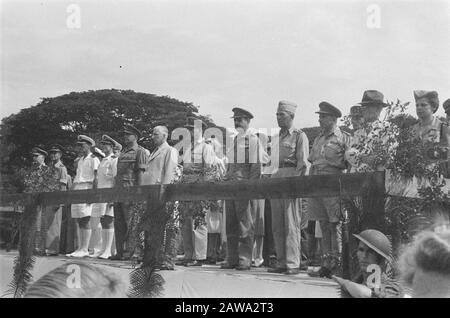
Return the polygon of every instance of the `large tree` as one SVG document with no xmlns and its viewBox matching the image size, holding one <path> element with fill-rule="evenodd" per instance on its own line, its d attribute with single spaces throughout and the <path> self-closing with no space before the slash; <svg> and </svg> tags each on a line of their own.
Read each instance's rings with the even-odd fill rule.
<svg viewBox="0 0 450 318">
<path fill-rule="evenodd" d="M 56 97 L 42 99 L 37 105 L 24 109 L 17 113 L 3 119 L 0 128 L 1 173 L 2 191 L 21 191 L 17 173 L 20 169 L 29 165 L 31 159 L 29 153 L 33 146 L 40 145 L 47 147 L 54 143 L 58 143 L 66 147 L 66 152 L 63 159 L 70 171 L 75 157 L 74 146 L 77 134 L 87 134 L 96 140 L 100 139 L 102 134 L 107 134 L 121 142 L 121 130 L 126 122 L 134 125 L 143 132 L 142 145 L 149 149 L 153 148 L 150 136 L 152 128 L 156 125 L 164 123 L 171 129 L 185 125 L 187 116 L 192 116 L 202 119 L 209 127 L 214 125 L 210 117 L 199 115 L 197 106 L 168 97 L 136 92 L 129 90 L 106 89 L 97 91 L 75 92 Z"/>
</svg>

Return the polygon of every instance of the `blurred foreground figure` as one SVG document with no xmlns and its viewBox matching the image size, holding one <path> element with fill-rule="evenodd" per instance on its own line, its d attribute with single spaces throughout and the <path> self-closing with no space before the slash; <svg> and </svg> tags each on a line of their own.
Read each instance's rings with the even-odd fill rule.
<svg viewBox="0 0 450 318">
<path fill-rule="evenodd" d="M 29 287 L 24 296 L 26 298 L 123 298 L 127 297 L 126 292 L 126 285 L 122 280 L 118 279 L 116 275 L 104 270 L 85 263 L 69 262 L 49 272 Z"/>
<path fill-rule="evenodd" d="M 402 278 L 412 289 L 412 296 L 416 298 L 450 298 L 450 229 L 448 226 L 442 230 L 434 232 L 423 232 L 417 236 L 415 240 L 405 249 L 400 258 L 400 269 Z"/>
<path fill-rule="evenodd" d="M 401 287 L 388 273 L 388 267 L 392 262 L 392 248 L 389 240 L 382 232 L 375 230 L 369 229 L 353 235 L 359 242 L 357 252 L 358 263 L 360 271 L 353 277 L 351 281 L 335 276 L 331 277 L 342 287 L 342 297 L 347 298 L 400 298 L 403 294 Z"/>
</svg>

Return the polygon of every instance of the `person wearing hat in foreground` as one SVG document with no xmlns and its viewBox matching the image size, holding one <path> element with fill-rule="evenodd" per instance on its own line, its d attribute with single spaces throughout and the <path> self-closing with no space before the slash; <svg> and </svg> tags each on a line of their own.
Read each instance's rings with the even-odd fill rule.
<svg viewBox="0 0 450 318">
<path fill-rule="evenodd" d="M 95 147 L 95 143 L 93 139 L 84 135 L 79 135 L 77 142 L 78 149 L 81 156 L 78 158 L 76 166 L 76 175 L 73 181 L 72 190 L 78 190 L 95 189 L 97 182 L 97 172 L 99 164 L 98 158 L 93 155 L 91 151 L 91 147 Z M 92 204 L 73 204 L 71 207 L 71 217 L 76 219 L 79 226 L 79 245 L 77 250 L 66 256 L 79 258 L 89 256 L 88 248 L 92 232 L 90 225 L 90 219 L 92 211 Z"/>
<path fill-rule="evenodd" d="M 401 298 L 404 296 L 403 291 L 399 283 L 392 277 L 387 274 L 390 265 L 392 268 L 392 256 L 391 258 L 392 248 L 389 239 L 380 231 L 371 229 L 367 229 L 358 234 L 352 234 L 358 240 L 357 257 L 359 268 L 359 272 L 350 281 L 337 276 L 331 276 L 341 287 L 341 296 L 344 298 Z"/>
<path fill-rule="evenodd" d="M 319 116 L 319 121 L 321 129 L 320 135 L 315 139 L 308 159 L 311 163 L 310 175 L 340 174 L 347 169 L 348 165 L 345 159 L 345 153 L 350 144 L 350 135 L 340 129 L 337 125 L 337 121 L 342 115 L 340 110 L 328 102 L 322 102 L 318 105 L 320 110 L 316 112 Z M 340 237 L 340 222 L 341 218 L 340 203 L 340 197 L 330 197 L 326 198 L 310 198 L 308 201 L 308 219 L 311 220 L 319 221 L 322 234 L 322 246 L 323 256 L 322 265 L 318 272 L 310 272 L 311 276 L 329 277 L 331 273 L 337 272 L 340 256 L 340 250 L 341 246 Z"/>
<path fill-rule="evenodd" d="M 41 230 L 45 229 L 46 232 L 45 237 L 45 254 L 48 256 L 54 256 L 58 255 L 60 248 L 60 241 L 62 217 L 62 213 L 63 205 L 58 205 L 56 206 L 46 206 L 42 218 L 42 223 Z M 57 173 L 55 175 L 56 181 L 58 182 L 60 191 L 67 191 L 68 177 L 67 169 L 61 161 L 61 158 L 65 148 L 58 144 L 53 144 L 48 151 L 50 159 L 50 167 L 54 168 Z"/>
<path fill-rule="evenodd" d="M 305 133 L 301 130 L 294 127 L 293 122 L 297 106 L 295 103 L 288 101 L 279 101 L 276 114 L 277 122 L 280 129 L 280 133 L 272 137 L 271 151 L 272 164 L 276 170 L 272 173 L 271 178 L 280 178 L 306 175 L 309 168 L 309 163 L 307 159 L 309 155 L 309 142 Z M 271 217 L 273 237 L 277 259 L 277 264 L 275 268 L 270 268 L 267 272 L 276 273 L 283 273 L 289 275 L 293 275 L 298 274 L 300 270 L 301 254 L 301 198 L 295 199 L 271 199 Z"/>
<path fill-rule="evenodd" d="M 250 200 L 226 200 L 225 205 L 226 221 L 227 253 L 227 260 L 220 268 L 225 269 L 249 270 L 251 266 L 254 240 L 255 225 L 254 223 L 256 211 Z M 253 116 L 250 112 L 244 109 L 236 107 L 232 109 L 234 124 L 238 133 L 233 140 L 233 145 L 227 153 L 228 161 L 228 168 L 224 180 L 228 181 L 249 180 L 259 179 L 261 176 L 261 166 L 264 160 L 263 155 L 264 151 L 254 130 L 250 128 L 250 122 Z"/>
<path fill-rule="evenodd" d="M 120 154 L 117 161 L 117 173 L 115 179 L 115 187 L 128 187 L 142 185 L 142 180 L 144 172 L 146 168 L 148 158 L 144 148 L 138 145 L 138 141 L 141 137 L 141 132 L 135 127 L 131 125 L 125 125 L 123 131 L 125 147 Z M 138 234 L 136 228 L 137 222 L 133 222 L 134 217 L 140 217 L 137 215 L 145 208 L 143 204 L 130 202 L 123 202 L 115 203 L 114 208 L 114 227 L 117 253 L 109 259 L 117 260 L 128 259 L 132 258 L 138 243 Z"/>
<path fill-rule="evenodd" d="M 190 135 L 190 139 L 186 145 L 187 149 L 183 149 L 183 155 L 179 157 L 180 163 L 183 167 L 183 174 L 181 179 L 181 183 L 186 183 L 219 181 L 221 177 L 217 157 L 211 142 L 204 139 L 202 132 L 208 126 L 202 121 L 194 117 L 188 117 L 185 128 L 189 129 Z M 218 200 L 212 201 L 184 201 L 180 202 L 179 208 L 182 218 L 182 231 L 184 254 L 183 266 L 201 266 L 207 257 L 208 235 L 206 220 L 205 215 L 205 210 L 217 211 L 219 208 Z"/>
<path fill-rule="evenodd" d="M 100 228 L 101 234 L 98 240 L 101 244 L 100 248 L 91 255 L 93 257 L 97 257 L 103 259 L 108 259 L 111 255 L 112 245 L 114 237 L 114 217 L 113 202 L 109 203 L 94 203 L 92 210 L 91 225 L 96 226 L 92 224 L 92 220 L 99 219 L 101 226 Z M 103 135 L 100 142 L 100 146 L 103 151 L 104 156 L 100 162 L 97 175 L 98 177 L 98 188 L 113 188 L 115 184 L 115 179 L 117 172 L 117 158 L 113 153 L 113 148 L 117 145 L 116 141 L 107 135 Z M 93 242 L 95 247 L 95 242 Z"/>
</svg>

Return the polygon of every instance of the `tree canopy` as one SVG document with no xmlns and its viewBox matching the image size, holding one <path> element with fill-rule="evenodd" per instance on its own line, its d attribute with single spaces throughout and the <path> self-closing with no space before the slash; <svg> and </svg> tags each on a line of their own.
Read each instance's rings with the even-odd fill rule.
<svg viewBox="0 0 450 318">
<path fill-rule="evenodd" d="M 152 128 L 161 124 L 166 124 L 170 130 L 185 125 L 188 116 L 196 117 L 204 121 L 208 127 L 215 126 L 211 119 L 207 116 L 198 115 L 199 108 L 191 103 L 183 102 L 173 98 L 128 90 L 106 89 L 97 91 L 75 92 L 51 98 L 43 98 L 37 105 L 23 109 L 19 113 L 11 115 L 3 119 L 0 128 L 1 166 L 2 187 L 3 191 L 21 191 L 17 178 L 17 172 L 31 163 L 30 151 L 33 146 L 42 145 L 46 150 L 52 143 L 57 143 L 67 148 L 62 160 L 71 170 L 75 155 L 74 148 L 77 135 L 82 134 L 88 135 L 97 141 L 101 139 L 101 135 L 106 134 L 122 143 L 122 136 L 121 132 L 124 124 L 132 124 L 143 132 L 143 138 L 140 142 L 145 148 L 152 149 L 153 145 L 150 138 Z"/>
</svg>

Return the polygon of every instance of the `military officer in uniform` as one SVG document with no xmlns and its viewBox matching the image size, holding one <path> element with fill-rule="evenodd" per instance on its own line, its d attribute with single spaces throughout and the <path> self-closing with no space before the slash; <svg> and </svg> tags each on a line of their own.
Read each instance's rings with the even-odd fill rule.
<svg viewBox="0 0 450 318">
<path fill-rule="evenodd" d="M 45 251 L 48 256 L 58 255 L 60 249 L 59 247 L 61 230 L 62 214 L 62 205 L 56 206 L 46 206 L 42 221 L 44 223 L 47 230 L 45 247 L 46 251 Z M 64 149 L 60 144 L 54 144 L 49 148 L 50 166 L 55 168 L 57 172 L 56 177 L 59 183 L 60 191 L 67 191 L 68 176 L 67 169 L 61 161 L 61 157 Z"/>
<path fill-rule="evenodd" d="M 225 201 L 226 221 L 227 251 L 227 261 L 220 267 L 224 269 L 249 270 L 251 265 L 254 239 L 256 209 L 252 205 L 250 200 L 229 200 Z M 259 139 L 254 130 L 250 129 L 249 125 L 253 115 L 248 111 L 237 107 L 232 109 L 235 127 L 238 131 L 238 135 L 234 138 L 233 145 L 228 154 L 228 169 L 224 179 L 228 181 L 235 180 L 248 180 L 259 179 L 261 176 L 261 162 L 263 150 L 259 142 Z"/>
<path fill-rule="evenodd" d="M 118 158 L 113 153 L 113 149 L 118 143 L 108 135 L 103 135 L 100 144 L 105 156 L 100 163 L 98 171 L 98 188 L 113 188 L 115 184 L 115 178 L 117 174 L 117 164 Z M 112 246 L 114 235 L 114 214 L 113 203 L 96 203 L 101 224 L 101 239 L 102 245 L 97 257 L 103 259 L 107 259 L 111 256 Z"/>
<path fill-rule="evenodd" d="M 99 164 L 99 159 L 92 154 L 91 149 L 95 146 L 95 142 L 92 138 L 79 134 L 77 143 L 81 154 L 76 163 L 77 170 L 73 185 L 73 190 L 79 190 L 96 189 L 97 181 L 97 171 Z M 76 219 L 79 226 L 79 245 L 77 250 L 66 256 L 79 258 L 89 256 L 88 247 L 92 232 L 90 225 L 90 220 L 92 212 L 92 204 L 71 204 L 71 216 Z"/>
<path fill-rule="evenodd" d="M 147 157 L 144 148 L 137 143 L 141 136 L 141 132 L 135 127 L 131 125 L 125 125 L 123 132 L 124 136 L 125 147 L 120 154 L 117 161 L 117 171 L 115 183 L 115 187 L 128 187 L 142 185 L 142 177 L 147 165 Z M 136 231 L 133 220 L 133 215 L 143 208 L 140 203 L 128 202 L 121 202 L 114 205 L 114 226 L 117 254 L 109 258 L 115 260 L 128 259 L 132 258 L 135 251 L 139 234 Z"/>
<path fill-rule="evenodd" d="M 202 261 L 206 260 L 207 255 L 208 233 L 205 218 L 206 211 L 210 209 L 216 211 L 220 208 L 217 200 L 209 201 L 184 201 L 180 203 L 179 209 L 182 214 L 182 231 L 184 254 L 184 266 L 202 266 Z M 206 124 L 194 117 L 189 117 L 185 128 L 189 128 L 192 141 L 189 149 L 184 149 L 183 157 L 180 157 L 183 168 L 182 183 L 204 182 L 219 181 L 220 177 L 219 163 L 211 141 L 206 141 L 202 136 L 202 132 L 196 131 L 196 127 L 207 128 Z M 197 126 L 194 125 L 194 121 L 197 121 Z"/>
<path fill-rule="evenodd" d="M 315 138 L 308 160 L 312 163 L 310 173 L 312 175 L 341 174 L 348 166 L 345 158 L 345 154 L 350 142 L 350 135 L 342 131 L 337 125 L 337 119 L 342 115 L 339 109 L 327 102 L 321 102 L 319 105 L 319 122 L 322 130 L 319 136 Z M 339 197 L 332 197 L 330 198 L 310 198 L 308 201 L 309 213 L 309 219 L 319 221 L 322 234 L 322 243 L 323 257 L 322 266 L 319 271 L 312 274 L 313 275 L 325 276 L 329 277 L 332 272 L 336 270 L 339 263 L 340 245 L 340 223 L 341 215 Z"/>
<path fill-rule="evenodd" d="M 301 199 L 271 199 L 272 228 L 277 258 L 277 266 L 268 270 L 269 272 L 293 275 L 299 273 L 301 257 Z M 277 170 L 272 174 L 271 178 L 279 178 L 306 175 L 310 164 L 307 160 L 309 153 L 309 143 L 306 134 L 293 126 L 293 122 L 297 105 L 288 101 L 280 101 L 278 107 L 276 115 L 278 124 L 281 129 L 278 135 L 274 136 L 271 148 L 272 152 L 271 157 L 276 156 L 277 163 L 276 166 Z"/>
</svg>

